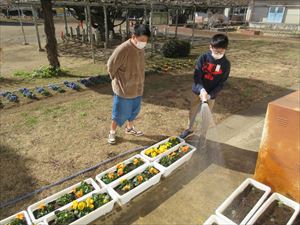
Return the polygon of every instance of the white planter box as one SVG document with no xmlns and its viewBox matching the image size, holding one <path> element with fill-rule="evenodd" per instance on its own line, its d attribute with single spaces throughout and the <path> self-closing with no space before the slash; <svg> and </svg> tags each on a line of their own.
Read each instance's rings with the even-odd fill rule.
<svg viewBox="0 0 300 225">
<path fill-rule="evenodd" d="M 107 187 L 109 184 L 106 184 L 101 180 L 104 175 L 110 172 L 116 171 L 117 165 L 116 165 L 101 173 L 96 176 L 96 180 L 99 182 L 101 187 Z M 120 163 L 124 163 L 127 164 L 131 162 L 134 158 L 138 158 L 143 160 L 145 163 L 139 167 L 138 168 L 142 167 L 144 168 L 148 167 L 146 165 L 148 161 L 140 155 L 138 154 Z M 132 171 L 126 174 L 121 177 L 120 177 L 112 182 L 110 184 L 114 182 L 119 182 L 122 177 L 129 174 L 134 173 L 134 172 L 137 168 Z"/>
<path fill-rule="evenodd" d="M 118 202 L 120 206 L 124 205 L 130 201 L 130 200 L 143 192 L 159 182 L 162 174 L 161 170 L 159 173 L 155 175 L 147 181 L 144 182 L 138 186 L 133 189 L 122 195 L 118 194 L 114 189 L 115 188 L 121 183 L 117 182 L 119 183 L 113 182 L 110 186 L 109 184 L 108 192 L 113 196 L 118 199 Z M 134 173 L 127 175 L 124 176 L 123 179 L 127 179 L 128 180 L 143 172 L 146 168 L 138 168 Z M 156 167 L 153 164 L 147 163 L 147 168 L 148 166 L 152 166 Z"/>
<path fill-rule="evenodd" d="M 228 207 L 235 198 L 237 196 L 242 192 L 243 192 L 246 187 L 250 184 L 251 184 L 255 187 L 265 192 L 262 197 L 261 197 L 250 211 L 246 216 L 241 222 L 240 224 L 246 224 L 246 223 L 258 209 L 262 204 L 268 196 L 271 191 L 270 187 L 263 184 L 254 180 L 255 179 L 248 178 L 219 206 L 216 210 L 216 215 L 221 218 L 225 220 L 229 220 L 232 224 L 236 224 L 229 218 L 224 215 L 223 216 L 223 211 Z"/>
<path fill-rule="evenodd" d="M 231 223 L 230 221 L 226 220 L 223 219 L 215 215 L 211 215 L 203 224 L 204 225 L 212 225 L 213 223 L 217 223 L 219 225 L 230 225 Z"/>
<path fill-rule="evenodd" d="M 113 195 L 108 194 L 110 195 L 112 199 L 111 201 L 92 212 L 85 216 L 77 220 L 70 224 L 68 225 L 85 225 L 90 223 L 102 216 L 112 211 L 116 200 Z M 99 193 L 108 193 L 108 192 L 107 188 L 103 188 L 103 189 L 95 191 L 95 192 L 87 194 L 86 196 L 79 201 L 77 202 L 84 201 L 87 199 L 87 198 L 92 196 L 92 194 Z M 51 220 L 55 219 L 55 215 L 53 214 L 54 215 L 48 216 L 44 219 L 44 225 L 48 225 L 48 222 L 53 221 Z M 71 203 L 71 205 L 61 208 L 60 211 L 68 209 L 71 209 L 72 205 Z"/>
<path fill-rule="evenodd" d="M 168 140 L 172 137 L 168 138 L 148 148 L 142 151 L 141 150 L 141 155 L 146 159 L 151 162 L 155 161 L 160 155 L 157 156 L 153 158 L 147 156 L 145 153 L 148 149 L 155 147 L 157 147 L 162 144 L 168 141 L 170 141 Z M 177 145 L 167 150 L 166 152 L 170 152 L 175 148 L 177 148 L 180 144 L 185 143 L 185 140 L 178 137 L 177 137 L 181 142 Z"/>
<path fill-rule="evenodd" d="M 27 210 L 31 219 L 32 220 L 34 224 L 36 224 L 42 221 L 47 216 L 55 214 L 52 212 L 48 214 L 43 217 L 37 219 L 36 217 L 35 219 L 33 212 L 42 204 L 46 204 L 53 201 L 57 199 L 65 194 L 72 192 L 73 189 L 77 187 L 82 183 L 80 182 L 76 184 L 63 190 L 48 197 L 36 203 L 29 206 Z M 100 188 L 97 184 L 92 178 L 87 178 L 89 179 L 83 180 L 87 183 L 90 184 L 94 187 L 94 191 L 90 192 L 92 193 L 96 191 L 100 190 Z M 80 201 L 81 199 L 85 197 L 86 196 L 81 196 L 83 197 L 76 199 Z M 66 205 L 69 205 L 73 203 L 70 203 Z M 61 206 L 64 207 L 66 206 Z"/>
<path fill-rule="evenodd" d="M 193 146 L 186 143 L 183 143 L 179 146 L 175 148 L 172 148 L 172 151 L 163 153 L 164 154 L 159 155 L 155 161 L 154 160 L 154 165 L 161 171 L 162 171 L 164 177 L 166 177 L 170 175 L 173 171 L 186 162 L 190 160 L 193 154 L 196 150 L 197 149 Z M 167 167 L 164 166 L 159 163 L 160 159 L 165 156 L 179 149 L 182 146 L 188 146 L 192 149 L 182 157 L 169 166 Z"/>
<path fill-rule="evenodd" d="M 25 218 L 27 225 L 32 225 L 32 223 L 26 211 L 22 211 L 18 213 L 7 218 L 0 221 L 0 225 L 5 225 L 9 223 L 14 219 L 15 219 L 18 214 L 23 214 Z"/>
<path fill-rule="evenodd" d="M 295 211 L 290 219 L 287 224 L 288 225 L 292 225 L 297 216 L 300 211 L 300 205 L 296 202 L 290 199 L 289 199 L 282 195 L 278 193 L 273 193 L 270 198 L 267 199 L 267 200 L 252 217 L 247 224 L 247 225 L 254 224 L 257 220 L 269 206 L 273 201 L 278 200 L 282 202 L 286 205 L 294 209 Z"/>
</svg>

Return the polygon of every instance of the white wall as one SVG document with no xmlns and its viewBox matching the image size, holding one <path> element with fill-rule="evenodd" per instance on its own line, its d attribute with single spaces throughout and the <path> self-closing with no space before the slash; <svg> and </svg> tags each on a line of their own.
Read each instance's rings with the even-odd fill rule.
<svg viewBox="0 0 300 225">
<path fill-rule="evenodd" d="M 284 23 L 289 24 L 300 24 L 300 8 L 287 8 L 286 11 L 286 16 L 284 22 Z"/>
</svg>

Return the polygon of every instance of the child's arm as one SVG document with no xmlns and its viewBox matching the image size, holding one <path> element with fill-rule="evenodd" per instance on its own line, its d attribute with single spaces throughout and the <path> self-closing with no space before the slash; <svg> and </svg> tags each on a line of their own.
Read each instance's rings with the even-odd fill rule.
<svg viewBox="0 0 300 225">
<path fill-rule="evenodd" d="M 205 58 L 204 60 L 204 55 L 200 56 L 202 57 L 199 57 L 197 61 L 195 66 L 194 77 L 194 82 L 196 85 L 197 92 L 200 93 L 202 88 L 203 89 L 204 89 L 202 79 L 203 79 L 203 75 L 202 66 L 204 62 Z"/>
<path fill-rule="evenodd" d="M 216 98 L 217 94 L 223 89 L 225 81 L 228 79 L 230 72 L 230 61 L 227 68 L 227 69 L 224 74 L 223 78 L 215 88 L 211 91 L 210 92 L 209 94 L 211 99 L 212 99 Z"/>
<path fill-rule="evenodd" d="M 107 63 L 107 70 L 109 74 L 111 79 L 113 79 L 115 78 L 120 67 L 124 62 L 125 56 L 125 51 L 121 48 L 116 48 L 112 55 L 110 57 Z"/>
</svg>

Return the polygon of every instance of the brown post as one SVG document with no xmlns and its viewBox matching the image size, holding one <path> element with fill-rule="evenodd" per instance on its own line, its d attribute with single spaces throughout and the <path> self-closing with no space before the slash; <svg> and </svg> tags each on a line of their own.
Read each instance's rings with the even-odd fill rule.
<svg viewBox="0 0 300 225">
<path fill-rule="evenodd" d="M 178 26 L 178 15 L 179 17 L 178 13 L 179 15 L 178 9 L 177 7 L 176 12 L 176 21 L 175 34 L 175 38 L 177 38 Z"/>
</svg>

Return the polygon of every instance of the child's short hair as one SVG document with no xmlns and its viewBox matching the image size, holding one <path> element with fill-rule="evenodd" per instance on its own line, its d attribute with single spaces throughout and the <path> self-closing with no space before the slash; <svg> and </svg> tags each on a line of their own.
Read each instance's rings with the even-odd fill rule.
<svg viewBox="0 0 300 225">
<path fill-rule="evenodd" d="M 222 34 L 217 34 L 213 36 L 210 41 L 210 45 L 214 48 L 222 48 L 227 49 L 229 41 L 228 37 L 226 35 Z"/>
<path fill-rule="evenodd" d="M 142 24 L 136 24 L 134 27 L 133 35 L 134 34 L 136 36 L 140 36 L 144 35 L 148 37 L 152 36 L 151 35 L 151 33 L 148 25 Z"/>
</svg>

